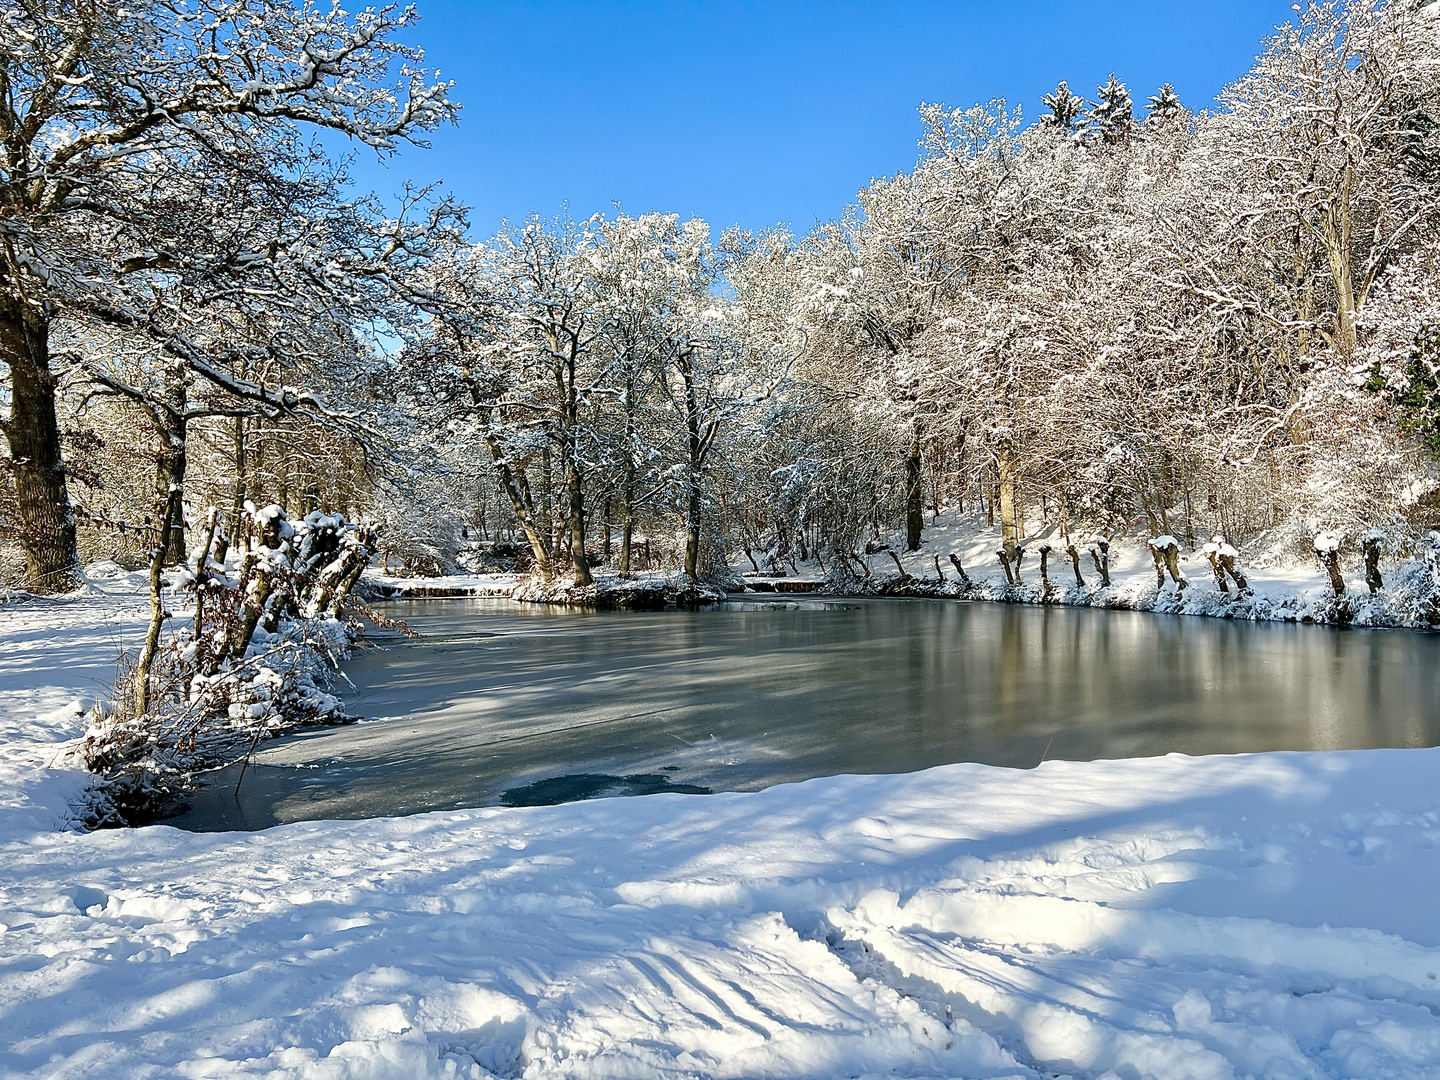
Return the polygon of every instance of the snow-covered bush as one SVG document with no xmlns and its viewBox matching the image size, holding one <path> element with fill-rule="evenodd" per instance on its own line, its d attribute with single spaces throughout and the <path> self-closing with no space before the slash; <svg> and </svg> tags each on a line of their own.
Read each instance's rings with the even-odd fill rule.
<svg viewBox="0 0 1440 1080">
<path fill-rule="evenodd" d="M 203 539 L 171 584 L 171 595 L 193 601 L 192 617 L 151 653 L 122 660 L 112 700 L 98 704 L 75 755 L 84 767 L 106 778 L 90 814 L 96 824 L 116 823 L 148 812 L 163 796 L 185 788 L 193 771 L 234 761 L 261 740 L 298 725 L 345 720 L 341 701 L 328 691 L 329 675 L 358 632 L 358 624 L 342 622 L 338 613 L 375 550 L 375 531 L 371 526 L 350 524 L 342 515 L 313 512 L 293 522 L 277 504 L 259 508 L 247 502 L 238 544 L 229 545 L 213 510 Z M 168 617 L 162 597 L 153 596 L 152 636 L 158 638 L 159 622 Z"/>
</svg>

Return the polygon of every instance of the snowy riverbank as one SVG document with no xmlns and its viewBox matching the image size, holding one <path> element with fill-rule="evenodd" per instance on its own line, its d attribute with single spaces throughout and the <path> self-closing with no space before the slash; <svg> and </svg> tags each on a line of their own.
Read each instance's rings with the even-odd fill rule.
<svg viewBox="0 0 1440 1080">
<path fill-rule="evenodd" d="M 397 577 L 370 571 L 362 579 L 366 595 L 375 600 L 471 597 L 512 598 L 520 602 L 571 607 L 616 610 L 663 610 L 669 608 L 691 608 L 724 601 L 727 593 L 716 585 L 695 581 L 678 572 L 641 571 L 626 579 L 611 570 L 596 570 L 593 585 L 577 586 L 568 574 L 561 574 L 548 583 L 533 575 L 505 573 L 460 573 L 431 577 Z"/>
<path fill-rule="evenodd" d="M 1379 628 L 1435 629 L 1440 626 L 1440 560 L 1433 565 L 1422 557 L 1384 559 L 1385 589 L 1373 596 L 1366 587 L 1363 565 L 1342 566 L 1348 592 L 1339 598 L 1319 560 L 1272 553 L 1258 565 L 1241 560 L 1248 589 L 1220 589 L 1203 551 L 1178 550 L 1177 567 L 1187 580 L 1183 588 L 1169 578 L 1158 584 L 1152 555 L 1142 537 L 1117 537 L 1109 544 L 1106 567 L 1111 583 L 1105 586 L 1084 541 L 1076 539 L 1082 557 L 1078 577 L 1058 535 L 1030 538 L 1018 585 L 1009 581 L 996 556 L 1002 533 L 977 513 L 960 515 L 947 510 L 929 520 L 919 550 L 907 552 L 898 533 L 884 538 L 884 548 L 848 561 L 788 558 L 767 560 L 763 571 L 742 560 L 730 564 L 729 594 L 814 594 L 845 597 L 882 596 L 1083 607 L 1246 620 L 1296 622 Z M 677 572 L 641 571 L 628 580 L 601 568 L 592 587 L 574 587 L 565 575 L 548 584 L 526 575 L 469 573 L 404 579 L 368 571 L 364 579 L 367 595 L 377 600 L 434 597 L 511 597 L 519 601 L 576 607 L 637 608 L 692 607 L 724 600 L 726 593 L 712 584 L 690 582 Z M 1040 547 L 1049 544 L 1048 583 L 1041 578 Z M 958 556 L 968 580 L 962 581 L 950 557 Z"/>
<path fill-rule="evenodd" d="M 1109 586 L 1103 585 L 1085 542 L 1079 539 L 1081 583 L 1058 537 L 1035 536 L 1028 543 L 1019 586 L 1009 582 L 996 556 L 1002 533 L 979 514 L 956 515 L 946 510 L 927 524 L 919 550 L 906 553 L 899 534 L 884 538 L 889 548 L 855 559 L 841 572 L 835 562 L 784 560 L 790 572 L 760 577 L 737 564 L 731 567 L 752 590 L 809 593 L 844 596 L 889 596 L 1071 606 L 1260 621 L 1300 622 L 1363 627 L 1431 629 L 1440 624 L 1440 576 L 1424 558 L 1389 558 L 1382 563 L 1386 586 L 1378 595 L 1369 594 L 1360 564 L 1344 565 L 1347 594 L 1336 598 L 1328 575 L 1317 560 L 1272 554 L 1259 565 L 1242 562 L 1249 589 L 1220 591 L 1204 553 L 1179 549 L 1177 565 L 1188 583 L 1181 589 L 1169 578 L 1159 585 L 1151 552 L 1141 537 L 1114 537 L 1108 552 Z M 1048 586 L 1042 581 L 1039 548 L 1049 543 Z M 969 580 L 962 582 L 949 557 L 957 554 Z"/>
<path fill-rule="evenodd" d="M 0 1076 L 562 1077 L 897 1076 L 972 1077 L 1440 1077 L 1440 937 L 1432 913 L 1440 885 L 1440 750 L 1416 750 L 1047 764 L 1028 772 L 960 765 L 904 776 L 835 777 L 748 794 L 606 800 L 547 808 L 470 810 L 373 821 L 300 823 L 251 834 L 188 834 L 166 827 L 84 834 L 56 830 L 85 777 L 52 763 L 82 722 L 69 703 L 103 686 L 116 648 L 139 633 L 140 605 L 119 584 L 84 601 L 0 606 L 0 1031 Z"/>
</svg>

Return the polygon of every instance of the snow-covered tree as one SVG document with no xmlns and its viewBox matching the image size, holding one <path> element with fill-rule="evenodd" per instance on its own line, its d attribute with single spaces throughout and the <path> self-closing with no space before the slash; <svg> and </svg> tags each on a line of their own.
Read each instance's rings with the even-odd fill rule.
<svg viewBox="0 0 1440 1080">
<path fill-rule="evenodd" d="M 1042 96 L 1041 100 L 1047 112 L 1041 114 L 1040 122 L 1068 136 L 1078 130 L 1083 123 L 1086 109 L 1086 104 L 1083 98 L 1071 92 L 1066 81 L 1061 81 L 1053 92 Z"/>
<path fill-rule="evenodd" d="M 1133 103 L 1126 86 L 1112 73 L 1105 84 L 1097 86 L 1097 97 L 1090 107 L 1088 118 L 1091 129 L 1108 145 L 1124 145 L 1128 143 L 1134 128 Z"/>
<path fill-rule="evenodd" d="M 349 15 L 340 9 L 278 0 L 199 0 L 186 6 L 148 2 L 42 3 L 24 0 L 0 17 L 0 68 L 6 91 L 0 103 L 0 353 L 7 374 L 10 415 L 3 421 L 20 534 L 32 588 L 61 591 L 75 583 L 76 537 L 55 405 L 57 375 L 50 340 L 65 319 L 150 332 L 149 299 L 178 275 L 230 281 L 235 292 L 264 275 L 269 249 L 195 250 L 187 221 L 211 213 L 227 217 L 253 208 L 224 201 L 241 176 L 244 196 L 288 186 L 295 166 L 316 154 L 299 140 L 302 127 L 342 132 L 382 153 L 455 116 L 446 85 L 426 78 L 419 51 L 395 40 L 416 18 L 411 10 L 388 6 Z M 284 393 L 228 371 L 227 360 L 171 326 L 157 330 L 172 357 L 253 397 L 283 403 Z"/>
<path fill-rule="evenodd" d="M 602 325 L 596 347 L 605 357 L 604 381 L 611 406 L 602 410 L 597 437 L 611 465 L 622 518 L 618 570 L 627 577 L 633 566 L 633 543 L 639 516 L 667 491 L 672 481 L 665 450 L 667 421 L 662 419 L 667 373 L 697 308 L 714 302 L 709 291 L 713 273 L 707 228 L 697 220 L 682 223 L 677 215 L 648 214 L 633 218 L 621 213 L 611 220 L 596 219 L 583 255 L 591 265 Z"/>
<path fill-rule="evenodd" d="M 1175 120 L 1184 114 L 1185 109 L 1171 84 L 1165 82 L 1156 93 L 1147 99 L 1147 112 L 1146 121 L 1150 124 Z"/>
</svg>

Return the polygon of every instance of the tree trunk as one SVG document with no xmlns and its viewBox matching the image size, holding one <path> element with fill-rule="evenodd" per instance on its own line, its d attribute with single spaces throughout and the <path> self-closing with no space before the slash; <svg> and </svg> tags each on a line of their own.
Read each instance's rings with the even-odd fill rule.
<svg viewBox="0 0 1440 1080">
<path fill-rule="evenodd" d="M 622 578 L 628 578 L 632 571 L 632 549 L 635 518 L 635 502 L 636 466 L 634 460 L 634 416 L 630 406 L 634 394 L 632 385 L 629 389 L 626 400 L 624 465 L 622 483 L 622 531 L 619 573 Z"/>
<path fill-rule="evenodd" d="M 149 576 L 149 595 L 151 618 L 146 637 L 137 661 L 134 676 L 134 712 L 137 717 L 145 715 L 149 710 L 152 694 L 151 675 L 164 621 L 170 617 L 163 604 L 163 569 L 174 531 L 183 514 L 183 487 L 171 484 L 163 506 L 157 543 L 152 551 Z"/>
<path fill-rule="evenodd" d="M 1363 541 L 1363 547 L 1367 586 L 1372 594 L 1380 592 L 1384 586 L 1383 580 L 1379 567 L 1383 544 L 1381 539 L 1374 537 L 1365 537 Z"/>
<path fill-rule="evenodd" d="M 1179 550 L 1177 545 L 1170 545 L 1165 548 L 1163 555 L 1165 565 L 1178 590 L 1184 590 L 1190 582 L 1179 566 Z"/>
<path fill-rule="evenodd" d="M 1007 585 L 1014 586 L 1017 582 L 1011 568 L 1011 562 L 1009 554 L 1003 546 L 996 550 L 996 555 L 1002 566 L 1006 577 Z"/>
<path fill-rule="evenodd" d="M 887 549 L 887 553 L 896 564 L 899 575 L 899 583 L 903 585 L 909 581 L 911 577 L 905 569 L 898 555 L 891 549 Z"/>
<path fill-rule="evenodd" d="M 247 431 L 248 483 L 249 498 L 257 507 L 265 505 L 264 470 L 266 443 L 260 423 L 256 421 Z M 243 515 L 237 515 L 233 528 L 240 530 L 242 526 Z"/>
<path fill-rule="evenodd" d="M 235 417 L 233 422 L 232 439 L 233 460 L 235 472 L 234 490 L 231 511 L 229 517 L 230 529 L 233 534 L 237 530 L 247 493 L 247 472 L 248 460 L 246 441 L 246 425 L 244 417 Z"/>
<path fill-rule="evenodd" d="M 14 300 L 0 307 L 0 358 L 10 370 L 11 412 L 4 426 L 11 457 L 22 548 L 26 555 L 26 586 L 37 593 L 65 593 L 81 585 L 76 527 L 69 500 L 55 401 L 56 381 L 49 368 L 48 323 L 43 315 Z"/>
<path fill-rule="evenodd" d="M 914 428 L 911 446 L 906 461 L 906 499 L 907 551 L 919 550 L 922 540 L 923 524 L 922 448 L 918 423 Z"/>
<path fill-rule="evenodd" d="M 687 533 L 684 572 L 693 579 L 697 579 L 701 527 L 703 467 L 709 441 L 714 434 L 713 424 L 708 432 L 703 432 L 695 376 L 687 355 L 687 361 L 680 366 L 685 395 L 687 439 L 689 463 L 687 502 Z"/>
<path fill-rule="evenodd" d="M 1018 549 L 1020 539 L 1017 492 L 1010 447 L 1004 445 L 998 449 L 995 460 L 999 497 L 999 514 L 1002 532 L 1002 545 L 1008 556 L 1013 558 Z"/>
<path fill-rule="evenodd" d="M 208 512 L 205 532 L 193 564 L 195 601 L 193 623 L 195 641 L 197 645 L 197 660 L 202 671 L 207 668 L 205 657 L 213 645 L 213 636 L 205 632 L 205 603 L 208 595 L 209 565 L 212 550 L 216 547 L 216 540 L 219 530 L 220 510 L 212 506 Z"/>
<path fill-rule="evenodd" d="M 594 584 L 585 549 L 584 498 L 583 479 L 578 461 L 578 447 L 568 447 L 568 457 L 566 467 L 570 549 L 572 559 L 575 585 L 583 587 Z"/>
<path fill-rule="evenodd" d="M 1221 554 L 1220 561 L 1222 568 L 1230 577 L 1241 591 L 1248 591 L 1248 583 L 1242 572 L 1237 568 L 1235 555 Z"/>
<path fill-rule="evenodd" d="M 949 559 L 955 567 L 962 583 L 968 585 L 970 580 L 966 572 L 958 555 L 950 552 Z"/>
<path fill-rule="evenodd" d="M 1101 578 L 1102 587 L 1107 588 L 1111 587 L 1111 581 L 1108 568 L 1108 556 L 1109 544 L 1107 540 L 1101 539 L 1096 539 L 1089 548 L 1096 570 Z"/>
<path fill-rule="evenodd" d="M 1327 572 L 1331 582 L 1333 591 L 1336 597 L 1342 596 L 1345 592 L 1346 588 L 1340 567 L 1338 550 L 1330 550 L 1317 553 L 1319 558 Z"/>
<path fill-rule="evenodd" d="M 685 574 L 695 580 L 698 576 L 698 560 L 700 544 L 700 518 L 702 507 L 702 497 L 700 473 L 697 467 L 692 466 L 688 486 L 687 513 L 687 530 L 684 569 Z"/>
<path fill-rule="evenodd" d="M 1165 581 L 1165 573 L 1164 560 L 1160 550 L 1152 546 L 1151 549 L 1154 566 L 1157 577 L 1157 588 L 1163 588 Z"/>
<path fill-rule="evenodd" d="M 944 476 L 943 467 L 943 444 L 937 441 L 931 455 L 931 485 L 933 505 L 932 523 L 938 520 L 943 498 L 942 488 Z"/>
<path fill-rule="evenodd" d="M 488 431 L 484 435 L 503 489 L 509 499 L 516 518 L 526 535 L 536 564 L 536 568 L 543 580 L 548 581 L 552 578 L 554 570 L 548 538 L 537 523 L 528 492 L 510 465 L 498 438 Z"/>
<path fill-rule="evenodd" d="M 1356 344 L 1356 292 L 1353 274 L 1353 217 L 1351 207 L 1352 168 L 1348 165 L 1344 170 L 1340 190 L 1336 198 L 1321 214 L 1325 244 L 1336 291 L 1335 342 L 1338 351 L 1345 357 L 1353 354 Z"/>
<path fill-rule="evenodd" d="M 1212 567 L 1212 571 L 1219 591 L 1228 596 L 1229 588 L 1224 567 L 1220 563 L 1218 550 L 1214 544 L 1210 544 L 1205 547 L 1204 551 Z"/>
<path fill-rule="evenodd" d="M 560 553 L 559 539 L 556 528 L 553 498 L 553 471 L 551 451 L 547 442 L 541 453 L 541 496 L 538 509 L 539 515 L 539 528 L 545 537 L 547 550 L 558 557 Z"/>
<path fill-rule="evenodd" d="M 1168 542 L 1162 546 L 1156 544 L 1153 539 L 1149 544 L 1157 575 L 1157 587 L 1163 587 L 1167 572 L 1177 587 L 1177 591 L 1185 589 L 1189 583 L 1188 579 L 1179 568 L 1179 546 L 1168 533 L 1163 536 Z"/>
<path fill-rule="evenodd" d="M 179 511 L 169 530 L 167 547 L 162 554 L 166 565 L 179 565 L 186 561 L 184 509 L 184 485 L 187 468 L 186 421 L 180 417 L 177 430 L 161 433 L 162 444 L 157 471 L 157 503 L 168 508 L 171 501 L 178 493 Z"/>
<path fill-rule="evenodd" d="M 291 483 L 292 463 L 290 449 L 281 442 L 280 446 L 279 479 L 279 485 L 276 502 L 285 513 L 287 518 L 292 517 L 290 506 L 291 498 Z"/>
</svg>

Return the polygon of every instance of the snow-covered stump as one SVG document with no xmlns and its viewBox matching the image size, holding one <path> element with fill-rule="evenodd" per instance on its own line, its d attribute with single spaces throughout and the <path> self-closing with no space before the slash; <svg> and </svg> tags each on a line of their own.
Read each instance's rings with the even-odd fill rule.
<svg viewBox="0 0 1440 1080">
<path fill-rule="evenodd" d="M 1071 562 L 1077 586 L 1083 590 L 1086 584 L 1081 571 L 1079 550 L 1072 541 L 1066 545 L 1065 551 Z"/>
<path fill-rule="evenodd" d="M 1222 568 L 1234 583 L 1242 594 L 1249 594 L 1250 590 L 1247 579 L 1238 567 L 1237 562 L 1239 553 L 1233 546 L 1221 541 L 1218 559 Z"/>
<path fill-rule="evenodd" d="M 1346 588 L 1340 566 L 1339 551 L 1341 540 L 1340 536 L 1334 533 L 1322 532 L 1315 536 L 1313 543 L 1317 557 L 1329 576 L 1335 597 L 1339 597 L 1345 594 Z"/>
<path fill-rule="evenodd" d="M 1157 579 L 1157 588 L 1163 588 L 1165 581 L 1165 570 L 1162 556 L 1159 549 L 1155 548 L 1152 542 L 1150 550 Z"/>
<path fill-rule="evenodd" d="M 967 574 L 958 555 L 953 552 L 949 554 L 949 558 L 956 570 L 963 585 L 970 585 L 970 579 Z"/>
<path fill-rule="evenodd" d="M 1047 593 L 1051 590 L 1051 584 L 1048 574 L 1048 567 L 1049 557 L 1053 550 L 1052 546 L 1048 543 L 1042 543 L 1038 549 L 1040 557 L 1040 568 L 1042 587 Z"/>
<path fill-rule="evenodd" d="M 1202 549 L 1212 568 L 1219 591 L 1223 594 L 1229 594 L 1229 581 L 1233 581 L 1242 596 L 1249 592 L 1248 582 L 1237 566 L 1238 551 L 1217 534 Z"/>
<path fill-rule="evenodd" d="M 1219 561 L 1219 538 L 1217 537 L 1203 546 L 1202 552 L 1210 563 L 1218 591 L 1223 594 L 1228 595 L 1229 589 L 1225 571 Z"/>
<path fill-rule="evenodd" d="M 1097 535 L 1086 545 L 1086 549 L 1091 556 L 1097 572 L 1101 579 L 1102 588 L 1109 588 L 1112 584 L 1109 573 L 1109 549 L 1110 545 L 1107 537 L 1103 535 Z"/>
<path fill-rule="evenodd" d="M 1009 553 L 1003 547 L 996 550 L 996 555 L 1004 571 L 1007 585 L 1012 587 L 1018 584 L 1017 576 L 1012 570 L 1012 565 Z"/>
<path fill-rule="evenodd" d="M 1389 538 L 1387 533 L 1381 529 L 1371 529 L 1364 533 L 1361 538 L 1365 569 L 1366 583 L 1372 595 L 1378 593 L 1384 588 L 1384 583 L 1379 567 L 1379 563 Z"/>
<path fill-rule="evenodd" d="M 944 584 L 946 580 L 937 552 L 933 556 L 934 565 L 939 583 Z"/>
<path fill-rule="evenodd" d="M 1174 582 L 1178 591 L 1184 590 L 1190 583 L 1179 566 L 1179 541 L 1168 533 L 1149 540 L 1149 545 L 1154 561 L 1157 574 L 1157 587 L 1163 588 L 1167 572 Z"/>
</svg>

